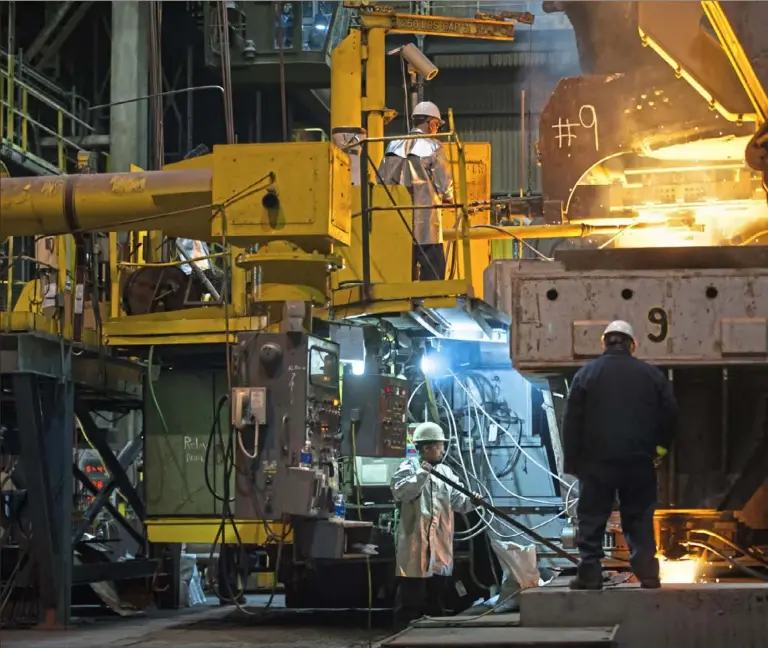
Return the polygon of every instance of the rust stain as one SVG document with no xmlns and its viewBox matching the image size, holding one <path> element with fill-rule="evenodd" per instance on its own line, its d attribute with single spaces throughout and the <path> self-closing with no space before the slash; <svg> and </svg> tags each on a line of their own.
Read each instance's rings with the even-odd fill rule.
<svg viewBox="0 0 768 648">
<path fill-rule="evenodd" d="M 112 192 L 115 194 L 123 194 L 143 192 L 146 188 L 146 177 L 139 174 L 127 174 L 113 177 L 110 182 Z"/>
<path fill-rule="evenodd" d="M 63 186 L 63 181 L 60 179 L 51 179 L 44 182 L 42 187 L 41 192 L 44 196 L 49 197 L 60 191 Z M 28 184 L 25 188 L 26 189 L 30 188 Z"/>
</svg>

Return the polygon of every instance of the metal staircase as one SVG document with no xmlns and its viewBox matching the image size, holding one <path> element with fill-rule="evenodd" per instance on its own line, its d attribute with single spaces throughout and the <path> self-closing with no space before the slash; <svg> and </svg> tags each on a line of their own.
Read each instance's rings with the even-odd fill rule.
<svg viewBox="0 0 768 648">
<path fill-rule="evenodd" d="M 75 164 L 77 152 L 85 149 L 79 145 L 87 136 L 95 135 L 95 129 L 88 121 L 88 102 L 73 91 L 66 91 L 27 65 L 18 57 L 0 49 L 0 160 L 10 175 L 59 175 Z"/>
</svg>

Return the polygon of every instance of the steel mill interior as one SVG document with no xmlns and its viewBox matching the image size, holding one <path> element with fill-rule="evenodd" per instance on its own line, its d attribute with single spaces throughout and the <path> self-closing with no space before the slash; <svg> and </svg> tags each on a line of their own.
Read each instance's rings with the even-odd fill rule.
<svg viewBox="0 0 768 648">
<path fill-rule="evenodd" d="M 674 648 L 768 647 L 768 63 L 768 1 L 508 1 L 2 0 L 0 4 L 0 644 L 3 648 L 234 647 L 596 646 Z M 618 365 L 635 374 L 609 379 Z M 659 396 L 643 399 L 651 379 Z"/>
</svg>

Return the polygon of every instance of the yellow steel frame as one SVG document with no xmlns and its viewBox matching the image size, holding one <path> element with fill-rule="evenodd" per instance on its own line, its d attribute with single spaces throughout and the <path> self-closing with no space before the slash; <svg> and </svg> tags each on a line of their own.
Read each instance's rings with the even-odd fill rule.
<svg viewBox="0 0 768 648">
<path fill-rule="evenodd" d="M 183 543 L 202 544 L 213 544 L 217 539 L 221 525 L 221 518 L 159 518 L 145 521 L 149 541 L 155 543 L 162 543 L 179 544 Z M 288 543 L 293 542 L 293 531 L 278 522 L 269 523 L 269 534 L 262 520 L 250 520 L 236 519 L 234 521 L 243 544 L 256 545 L 265 545 L 270 541 L 274 541 L 274 536 L 281 537 L 285 534 L 284 541 Z M 236 536 L 232 525 L 228 521 L 225 534 L 234 544 Z"/>
</svg>

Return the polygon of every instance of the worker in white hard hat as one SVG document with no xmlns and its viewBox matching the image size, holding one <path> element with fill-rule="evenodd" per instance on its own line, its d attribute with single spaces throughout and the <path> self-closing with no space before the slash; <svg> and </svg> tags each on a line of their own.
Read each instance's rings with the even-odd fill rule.
<svg viewBox="0 0 768 648">
<path fill-rule="evenodd" d="M 421 137 L 417 139 L 393 140 L 388 146 L 378 170 L 379 183 L 408 186 L 415 207 L 424 206 L 413 210 L 412 227 L 413 248 L 412 253 L 412 280 L 441 280 L 445 278 L 445 257 L 443 243 L 441 205 L 454 203 L 454 186 L 451 168 L 440 142 L 437 138 Z M 439 109 L 434 103 L 426 101 L 416 105 L 412 114 L 413 127 L 410 135 L 434 135 L 444 123 Z"/>
<path fill-rule="evenodd" d="M 467 513 L 475 508 L 471 499 L 430 474 L 436 471 L 461 485 L 459 477 L 442 461 L 445 451 L 446 438 L 440 425 L 426 421 L 415 428 L 412 438 L 420 457 L 405 460 L 391 479 L 392 494 L 400 509 L 396 554 L 396 572 L 398 583 L 395 604 L 395 619 L 398 624 L 405 624 L 425 614 L 439 616 L 443 613 L 442 594 L 453 568 L 453 541 L 454 529 L 453 512 Z"/>
<path fill-rule="evenodd" d="M 618 319 L 607 326 L 602 337 L 604 353 L 577 372 L 570 386 L 563 423 L 564 471 L 579 478 L 579 497 L 577 507 L 577 542 L 580 554 L 580 562 L 576 578 L 571 581 L 571 589 L 602 589 L 603 544 L 606 527 L 617 494 L 623 534 L 630 548 L 631 567 L 643 588 L 656 589 L 660 584 L 653 520 L 657 499 L 657 484 L 654 461 L 670 447 L 677 425 L 677 406 L 671 385 L 660 370 L 636 358 L 637 339 L 631 325 Z"/>
</svg>

